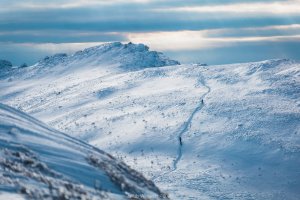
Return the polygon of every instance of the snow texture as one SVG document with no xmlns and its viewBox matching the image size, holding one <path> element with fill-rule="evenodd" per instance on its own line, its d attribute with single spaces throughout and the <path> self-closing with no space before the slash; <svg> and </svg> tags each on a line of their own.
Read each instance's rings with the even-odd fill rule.
<svg viewBox="0 0 300 200">
<path fill-rule="evenodd" d="M 296 200 L 300 198 L 300 131 L 300 64 L 290 60 L 270 60 L 259 62 L 212 66 L 193 64 L 179 65 L 158 53 L 151 53 L 145 45 L 113 43 L 87 49 L 70 56 L 58 56 L 59 64 L 48 68 L 41 62 L 0 79 L 0 101 L 28 113 L 61 131 L 102 149 L 125 161 L 133 168 L 141 172 L 169 194 L 171 199 L 272 199 L 276 200 L 287 199 Z M 107 167 L 92 158 L 88 163 L 105 168 Z"/>
<path fill-rule="evenodd" d="M 4 105 L 0 103 L 0 197 L 6 197 L 11 199 L 19 197 L 12 194 L 19 194 L 30 199 L 125 199 L 129 197 L 141 199 L 167 199 L 167 195 L 163 193 L 155 186 L 153 182 L 146 179 L 139 173 L 132 169 L 122 162 L 117 160 L 110 155 L 100 150 L 48 127 L 41 122 L 21 112 Z"/>
</svg>

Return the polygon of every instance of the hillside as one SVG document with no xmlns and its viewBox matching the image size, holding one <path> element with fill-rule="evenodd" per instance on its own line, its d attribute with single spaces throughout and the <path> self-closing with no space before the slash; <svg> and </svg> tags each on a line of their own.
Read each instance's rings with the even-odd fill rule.
<svg viewBox="0 0 300 200">
<path fill-rule="evenodd" d="M 70 56 L 64 55 L 48 57 L 54 65 L 47 65 L 42 61 L 25 69 L 19 69 L 10 75 L 0 80 L 0 101 L 13 107 L 28 113 L 61 131 L 68 133 L 72 136 L 104 150 L 123 160 L 135 169 L 141 171 L 147 178 L 151 179 L 161 188 L 169 193 L 171 199 L 299 199 L 300 175 L 299 167 L 300 161 L 300 123 L 300 64 L 290 60 L 270 60 L 259 62 L 212 66 L 200 66 L 196 64 L 185 64 L 180 66 L 178 62 L 167 59 L 163 55 L 154 60 L 144 58 L 150 52 L 142 46 L 132 44 L 138 51 L 131 52 L 124 49 L 124 45 L 115 43 L 88 49 Z"/>
<path fill-rule="evenodd" d="M 167 199 L 167 196 L 158 189 L 152 182 L 147 180 L 139 173 L 133 170 L 122 162 L 117 160 L 110 155 L 98 149 L 80 141 L 72 138 L 51 128 L 39 121 L 21 112 L 4 105 L 0 103 L 0 193 L 0 199 L 22 198 L 22 196 L 13 196 L 13 194 L 18 194 L 30 199 L 127 199 L 127 197 L 135 197 L 141 199 Z"/>
</svg>

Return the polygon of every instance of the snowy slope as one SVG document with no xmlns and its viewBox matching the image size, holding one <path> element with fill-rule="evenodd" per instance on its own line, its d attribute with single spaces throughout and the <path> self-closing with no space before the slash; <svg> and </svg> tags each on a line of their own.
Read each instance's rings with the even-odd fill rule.
<svg viewBox="0 0 300 200">
<path fill-rule="evenodd" d="M 181 65 L 158 67 L 151 60 L 143 66 L 143 53 L 134 54 L 119 52 L 116 44 L 110 46 L 110 54 L 104 52 L 105 47 L 90 48 L 92 55 L 78 59 L 63 58 L 51 67 L 41 63 L 2 79 L 0 86 L 0 101 L 27 112 L 58 129 L 69 133 L 122 159 L 132 167 L 142 172 L 170 194 L 170 198 L 179 199 L 299 199 L 300 177 L 299 165 L 300 161 L 299 131 L 300 111 L 300 64 L 289 60 L 273 60 L 253 63 L 213 66 Z M 180 136 L 182 141 L 180 146 Z"/>
<path fill-rule="evenodd" d="M 142 175 L 131 169 L 126 165 L 104 152 L 52 129 L 41 122 L 21 112 L 4 105 L 0 103 L 0 199 L 13 199 L 22 197 L 16 193 L 24 195 L 24 197 L 32 199 L 128 199 L 125 197 L 150 198 L 156 199 L 167 198 L 152 182 L 145 179 Z"/>
</svg>

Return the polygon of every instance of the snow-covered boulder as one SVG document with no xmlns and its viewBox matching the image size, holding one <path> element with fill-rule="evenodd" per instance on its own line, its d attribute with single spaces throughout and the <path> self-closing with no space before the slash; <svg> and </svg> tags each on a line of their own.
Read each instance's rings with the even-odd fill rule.
<svg viewBox="0 0 300 200">
<path fill-rule="evenodd" d="M 0 70 L 6 70 L 11 69 L 13 65 L 12 64 L 10 61 L 4 60 L 0 60 Z"/>
<path fill-rule="evenodd" d="M 5 77 L 13 71 L 13 66 L 11 62 L 6 60 L 0 60 L 0 78 L 1 78 Z"/>
<path fill-rule="evenodd" d="M 68 56 L 66 53 L 60 53 L 56 54 L 52 56 L 47 56 L 38 62 L 39 65 L 50 66 L 54 66 L 59 64 L 64 63 Z"/>
<path fill-rule="evenodd" d="M 25 63 L 24 62 L 21 66 L 20 64 L 20 68 L 25 68 L 29 66 Z"/>
</svg>

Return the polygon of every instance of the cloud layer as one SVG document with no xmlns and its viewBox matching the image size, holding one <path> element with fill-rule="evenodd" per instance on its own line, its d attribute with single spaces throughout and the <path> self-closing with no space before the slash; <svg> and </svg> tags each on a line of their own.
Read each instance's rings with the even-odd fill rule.
<svg viewBox="0 0 300 200">
<path fill-rule="evenodd" d="M 82 0 L 54 0 L 45 2 L 36 0 L 23 1 L 13 0 L 0 0 L 0 59 L 7 58 L 18 64 L 24 62 L 34 63 L 40 57 L 60 50 L 64 50 L 70 53 L 80 48 L 111 41 L 129 41 L 147 43 L 152 49 L 164 51 L 185 61 L 192 62 L 204 61 L 208 52 L 231 57 L 227 62 L 220 58 L 213 60 L 207 59 L 212 63 L 223 63 L 240 61 L 236 56 L 237 49 L 243 50 L 258 47 L 257 56 L 240 55 L 241 61 L 247 61 L 271 58 L 281 56 L 299 59 L 300 55 L 291 54 L 290 49 L 300 52 L 300 49 L 291 44 L 300 43 L 300 0 L 279 0 L 275 1 L 267 0 L 190 0 L 183 1 L 175 0 L 92 0 L 88 1 Z M 271 52 L 265 53 L 265 57 L 261 56 L 263 49 L 267 49 Z M 270 46 L 277 47 L 269 50 Z M 281 47 L 285 51 L 278 51 Z"/>
</svg>

